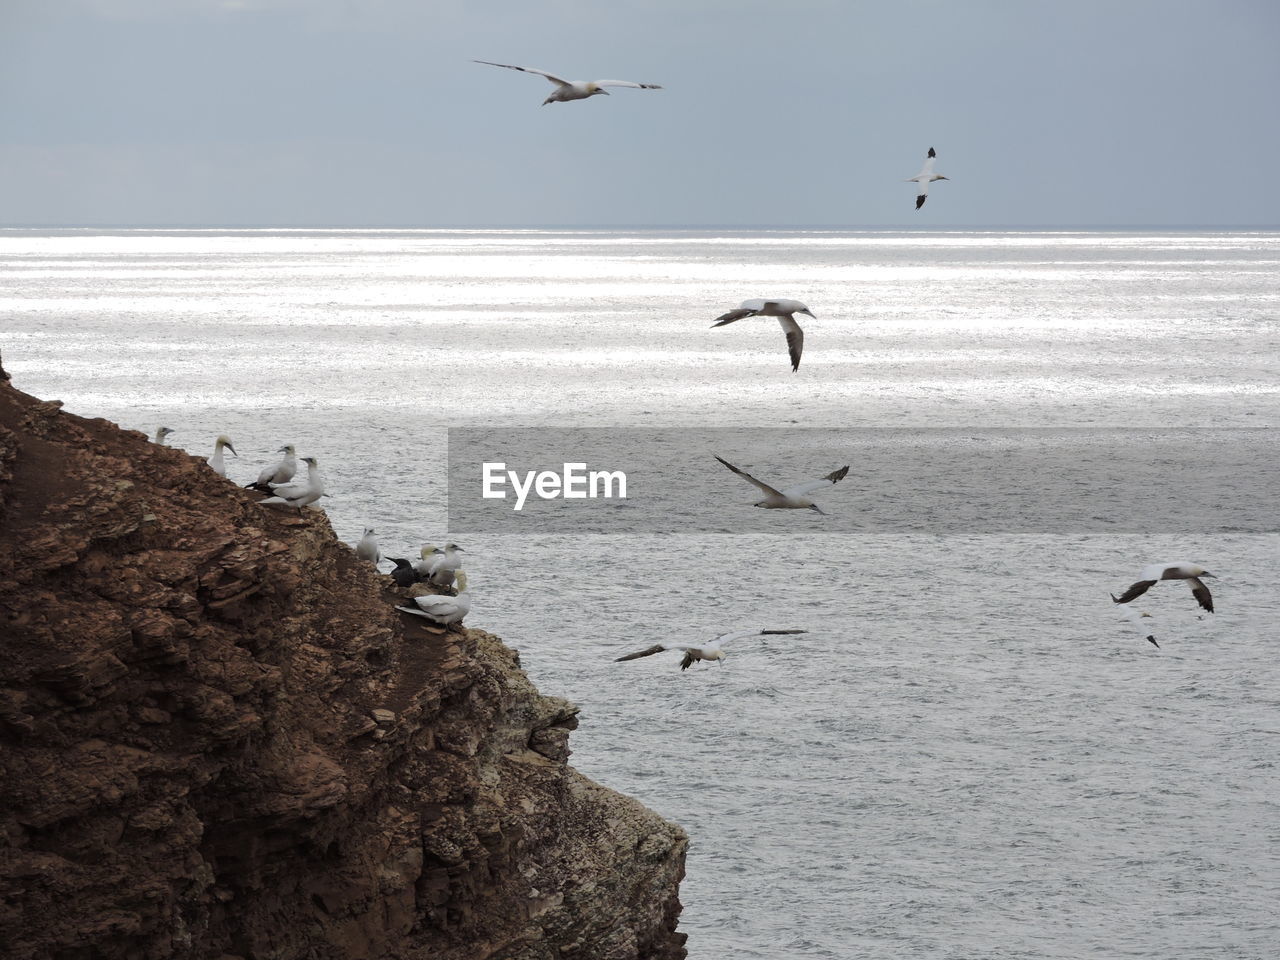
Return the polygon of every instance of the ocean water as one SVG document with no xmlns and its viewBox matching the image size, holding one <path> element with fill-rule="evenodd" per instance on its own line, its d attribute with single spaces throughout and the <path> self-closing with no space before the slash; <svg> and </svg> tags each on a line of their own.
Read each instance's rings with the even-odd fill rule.
<svg viewBox="0 0 1280 960">
<path fill-rule="evenodd" d="M 542 690 L 582 705 L 573 763 L 683 825 L 692 835 L 682 921 L 692 958 L 1269 958 L 1280 952 L 1280 673 L 1273 650 L 1280 627 L 1275 461 L 1263 446 L 1224 472 L 1212 451 L 1168 459 L 1169 482 L 1151 484 L 1151 500 L 1243 504 L 1181 523 L 1165 509 L 1147 530 L 1119 523 L 1090 487 L 1054 489 L 1064 521 L 1038 529 L 1025 504 L 1047 474 L 1032 468 L 1004 511 L 1020 523 L 918 524 L 909 533 L 884 521 L 929 500 L 910 470 L 887 482 L 852 444 L 850 478 L 819 495 L 830 519 L 805 511 L 751 511 L 757 492 L 723 470 L 722 499 L 684 504 L 751 521 L 750 532 L 578 535 L 470 532 L 465 541 L 475 600 L 470 622 L 503 635 Z M 323 502 L 337 531 L 352 544 L 368 524 L 393 556 L 447 538 L 445 440 L 447 427 L 792 428 L 797 443 L 749 464 L 764 480 L 803 481 L 841 465 L 806 454 L 799 427 L 864 433 L 1046 427 L 1102 435 L 1280 428 L 1280 232 L 403 231 L 0 231 L 0 351 L 19 388 L 135 429 L 175 428 L 172 444 L 206 456 L 219 432 L 233 437 L 232 479 L 247 483 L 286 441 L 321 460 L 332 496 Z M 1160 650 L 1120 620 L 1107 595 L 1130 584 L 1147 561 L 1196 560 L 1215 573 L 1216 614 L 1203 615 L 1182 583 L 1160 583 L 1142 600 Z M 777 322 L 758 318 L 711 330 L 715 316 L 753 296 L 797 297 L 812 307 L 800 372 L 791 373 Z M 737 627 L 805 628 L 805 635 L 738 640 L 725 661 L 680 672 L 676 653 L 616 664 L 615 656 L 659 642 L 700 642 Z M 1115 466 L 1103 443 L 1084 468 Z"/>
</svg>

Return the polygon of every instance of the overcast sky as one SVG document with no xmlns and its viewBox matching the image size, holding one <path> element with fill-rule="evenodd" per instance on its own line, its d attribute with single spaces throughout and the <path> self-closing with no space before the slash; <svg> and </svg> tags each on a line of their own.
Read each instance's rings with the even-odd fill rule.
<svg viewBox="0 0 1280 960">
<path fill-rule="evenodd" d="M 454 225 L 1280 225 L 1280 106 L 1280 4 L 1274 0 L 771 0 L 0 0 L 0 224 L 445 226 Z M 532 66 L 576 79 L 618 78 L 663 84 L 663 91 L 614 90 L 612 96 L 540 107 L 552 86 L 540 77 L 470 63 L 473 58 Z M 925 208 L 914 211 L 912 177 L 932 145 L 948 181 L 935 184 Z"/>
</svg>

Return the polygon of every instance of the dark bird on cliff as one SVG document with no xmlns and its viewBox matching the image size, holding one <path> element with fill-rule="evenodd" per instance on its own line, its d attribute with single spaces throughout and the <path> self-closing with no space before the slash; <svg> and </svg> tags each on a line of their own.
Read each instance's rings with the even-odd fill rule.
<svg viewBox="0 0 1280 960">
<path fill-rule="evenodd" d="M 794 318 L 794 314 L 801 313 L 814 318 L 808 307 L 800 301 L 787 299 L 752 299 L 743 302 L 740 307 L 722 315 L 713 322 L 713 328 L 726 325 L 741 319 L 757 316 L 771 316 L 777 318 L 785 334 L 793 373 L 797 371 L 800 363 L 804 340 L 804 333 Z"/>
<path fill-rule="evenodd" d="M 307 457 L 302 459 L 309 467 L 308 477 L 305 481 L 288 484 L 272 485 L 273 496 L 260 501 L 261 505 L 276 507 L 293 507 L 301 511 L 302 507 L 312 504 L 325 495 L 324 483 L 316 458 Z"/>
<path fill-rule="evenodd" d="M 256 482 L 246 485 L 246 489 L 256 489 L 266 493 L 272 493 L 272 484 L 282 484 L 289 483 L 295 477 L 297 466 L 295 448 L 291 443 L 282 447 L 277 451 L 286 454 L 278 464 L 265 466 L 261 471 Z"/>
<path fill-rule="evenodd" d="M 912 178 L 907 178 L 906 182 L 917 182 L 916 210 L 920 209 L 926 201 L 928 195 L 929 183 L 950 178 L 934 173 L 934 166 L 936 158 L 935 150 L 930 147 L 924 164 L 919 174 Z"/>
<path fill-rule="evenodd" d="M 467 590 L 467 578 L 464 572 L 458 571 L 457 576 L 458 592 L 456 596 L 444 595 L 428 595 L 411 598 L 412 607 L 396 605 L 396 610 L 424 618 L 445 626 L 451 626 L 460 622 L 470 610 L 471 599 Z"/>
<path fill-rule="evenodd" d="M 614 662 L 622 662 L 641 658 L 671 650 L 682 651 L 681 671 L 686 670 L 696 661 L 723 661 L 725 657 L 724 646 L 732 641 L 754 636 L 787 635 L 803 634 L 807 631 L 799 629 L 789 629 L 773 630 L 763 629 L 729 633 L 721 636 L 711 643 L 701 646 L 671 645 L 656 644 L 646 649 L 616 658 Z"/>
<path fill-rule="evenodd" d="M 769 509 L 810 509 L 820 514 L 824 513 L 807 495 L 824 487 L 827 483 L 834 484 L 846 476 L 849 469 L 847 465 L 826 475 L 820 479 L 807 481 L 780 491 L 758 480 L 749 474 L 720 457 L 716 456 L 717 460 L 734 473 L 740 476 L 766 494 L 766 498 L 752 505 Z"/>
<path fill-rule="evenodd" d="M 1203 609 L 1210 613 L 1214 612 L 1213 598 L 1208 587 L 1202 582 L 1202 578 L 1217 578 L 1199 565 L 1185 562 L 1151 564 L 1143 568 L 1138 581 L 1133 584 L 1119 597 L 1112 595 L 1112 600 L 1119 604 L 1128 603 L 1147 592 L 1149 588 L 1161 580 L 1186 580 L 1191 589 L 1192 595 Z"/>
<path fill-rule="evenodd" d="M 230 451 L 233 456 L 238 456 L 235 451 L 229 438 L 223 434 L 216 438 L 214 454 L 207 460 L 209 465 L 219 476 L 226 477 L 226 471 L 223 452 L 224 448 Z"/>
<path fill-rule="evenodd" d="M 389 574 L 400 587 L 405 588 L 417 583 L 421 579 L 415 570 L 413 565 L 409 560 L 402 558 L 386 558 L 394 564 L 394 569 Z"/>
<path fill-rule="evenodd" d="M 565 102 L 584 99 L 597 95 L 610 95 L 602 88 L 607 86 L 637 88 L 642 89 L 662 89 L 661 85 L 620 80 L 570 81 L 544 71 L 528 67 L 504 64 L 487 61 L 472 60 L 476 63 L 495 66 L 541 76 L 556 85 L 556 89 L 543 101 L 543 105 L 555 102 Z"/>
</svg>

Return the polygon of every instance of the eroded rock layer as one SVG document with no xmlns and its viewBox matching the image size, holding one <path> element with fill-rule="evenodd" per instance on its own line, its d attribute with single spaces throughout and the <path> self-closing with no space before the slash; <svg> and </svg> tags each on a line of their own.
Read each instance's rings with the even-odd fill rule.
<svg viewBox="0 0 1280 960">
<path fill-rule="evenodd" d="M 576 707 L 538 694 L 519 668 L 519 655 L 483 631 L 444 632 L 393 612 L 396 588 L 337 541 L 322 511 L 272 512 L 196 459 L 100 420 L 83 420 L 19 392 L 0 375 L 0 942 L 12 958 L 174 958 L 538 958 L 674 958 L 686 955 L 676 928 L 686 837 L 640 804 L 587 780 L 566 764 Z"/>
</svg>

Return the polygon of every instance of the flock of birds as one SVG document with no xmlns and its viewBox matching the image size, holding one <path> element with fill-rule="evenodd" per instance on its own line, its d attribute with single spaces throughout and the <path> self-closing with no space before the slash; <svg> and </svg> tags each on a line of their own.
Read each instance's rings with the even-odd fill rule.
<svg viewBox="0 0 1280 960">
<path fill-rule="evenodd" d="M 408 589 L 423 583 L 435 589 L 457 588 L 454 594 L 425 594 L 411 597 L 395 609 L 455 629 L 471 609 L 466 574 L 461 570 L 460 546 L 449 542 L 443 549 L 424 544 L 417 560 L 382 556 L 374 530 L 368 528 L 354 550 L 358 558 L 377 566 L 385 561 L 393 565 L 388 574 L 400 588 Z M 279 462 L 264 467 L 255 482 L 246 486 L 269 495 L 259 503 L 269 507 L 300 510 L 327 495 L 316 458 L 301 458 L 308 470 L 305 480 L 295 480 L 299 461 L 293 445 L 285 445 L 277 451 L 285 455 Z M 1153 632 L 1142 623 L 1152 615 L 1127 606 L 1161 580 L 1186 580 L 1202 610 L 1214 612 L 1212 596 L 1202 580 L 1215 576 L 1195 563 L 1155 563 L 1144 568 L 1139 579 L 1118 597 L 1112 595 L 1129 625 L 1154 646 L 1160 647 Z M 799 370 L 805 335 L 795 318 L 799 314 L 817 319 L 807 305 L 797 299 L 749 299 L 714 320 L 713 328 L 756 316 L 777 318 L 785 336 L 792 372 Z M 715 457 L 723 466 L 760 490 L 765 496 L 753 506 L 769 509 L 806 509 L 823 514 L 810 495 L 845 478 L 849 470 L 848 464 L 820 478 L 780 489 L 761 481 L 723 458 Z M 657 84 L 620 80 L 571 81 L 546 71 L 524 66 L 477 60 L 473 62 L 541 76 L 555 87 L 542 103 L 569 102 L 608 94 L 607 86 L 648 90 L 663 89 Z M 762 629 L 728 633 L 703 646 L 657 644 L 617 658 L 619 663 L 670 651 L 681 652 L 681 671 L 700 661 L 723 663 L 726 643 L 747 637 L 803 634 L 801 629 Z M 935 172 L 936 151 L 930 146 L 919 174 L 905 180 L 916 184 L 916 210 L 926 203 L 930 184 L 949 178 Z M 224 450 L 236 455 L 231 439 L 219 435 L 208 464 L 219 476 L 226 477 Z M 162 445 L 174 431 L 162 425 L 152 439 Z"/>
<path fill-rule="evenodd" d="M 808 307 L 800 301 L 789 299 L 752 299 L 743 302 L 737 309 L 724 314 L 713 323 L 713 327 L 723 326 L 748 317 L 763 316 L 777 318 L 785 334 L 793 373 L 799 369 L 805 334 L 794 318 L 797 313 L 817 319 Z M 549 72 L 529 67 L 478 60 L 473 62 L 541 76 L 554 84 L 556 89 L 544 100 L 543 104 L 587 99 L 599 95 L 610 95 L 606 87 L 626 87 L 649 90 L 662 89 L 662 85 L 622 80 L 569 81 Z M 917 175 L 904 181 L 917 184 L 915 209 L 919 210 L 928 198 L 929 184 L 949 177 L 935 173 L 936 151 L 930 147 L 921 170 Z"/>
<path fill-rule="evenodd" d="M 455 630 L 472 608 L 466 574 L 462 569 L 462 547 L 450 541 L 442 548 L 425 543 L 416 559 L 383 556 L 373 528 L 366 528 L 354 549 L 357 558 L 378 568 L 384 562 L 392 565 L 387 573 L 402 590 L 426 583 L 432 589 L 455 590 L 453 594 L 430 593 L 407 597 L 407 603 L 394 609 Z M 255 481 L 244 486 L 268 494 L 259 504 L 271 508 L 301 510 L 327 495 L 316 457 L 297 458 L 294 445 L 288 443 L 277 450 L 284 455 L 279 461 L 263 467 Z M 1153 614 L 1126 606 L 1163 580 L 1186 580 L 1196 602 L 1206 613 L 1214 613 L 1213 596 L 1204 581 L 1216 576 L 1197 564 L 1181 561 L 1144 566 L 1138 579 L 1119 596 L 1111 595 L 1129 627 L 1157 648 L 1161 647 L 1152 630 L 1143 622 Z M 824 514 L 809 495 L 848 476 L 849 464 L 824 476 L 780 490 L 759 480 L 718 455 L 716 461 L 766 494 L 753 506 L 771 509 L 805 509 Z M 616 662 L 631 661 L 671 650 L 681 653 L 681 671 L 700 661 L 723 663 L 726 643 L 747 637 L 803 634 L 801 629 L 759 629 L 724 634 L 708 645 L 656 645 L 617 658 Z M 226 478 L 225 450 L 237 456 L 230 437 L 219 435 L 207 463 L 218 476 Z M 173 430 L 161 425 L 152 436 L 155 443 L 165 445 Z M 299 462 L 307 466 L 306 479 L 296 480 Z"/>
</svg>

